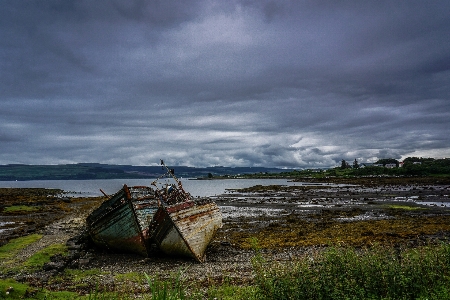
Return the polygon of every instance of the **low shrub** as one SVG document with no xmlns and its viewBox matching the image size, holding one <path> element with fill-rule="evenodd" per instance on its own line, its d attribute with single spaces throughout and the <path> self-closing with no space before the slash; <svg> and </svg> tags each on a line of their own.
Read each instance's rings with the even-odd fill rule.
<svg viewBox="0 0 450 300">
<path fill-rule="evenodd" d="M 330 248 L 320 253 L 287 263 L 275 263 L 265 261 L 261 254 L 257 254 L 252 261 L 256 276 L 255 280 L 259 290 L 257 298 L 264 299 L 422 299 L 443 299 L 444 294 L 449 300 L 448 289 L 450 282 L 450 245 L 443 244 L 438 246 L 432 246 L 400 251 L 392 247 L 378 247 L 368 250 L 356 250 L 352 248 Z"/>
</svg>

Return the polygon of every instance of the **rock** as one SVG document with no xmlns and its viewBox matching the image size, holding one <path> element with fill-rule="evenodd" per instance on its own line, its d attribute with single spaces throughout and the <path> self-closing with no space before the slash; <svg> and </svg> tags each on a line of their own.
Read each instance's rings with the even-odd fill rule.
<svg viewBox="0 0 450 300">
<path fill-rule="evenodd" d="M 47 271 L 53 270 L 60 271 L 64 269 L 66 264 L 62 261 L 59 261 L 55 262 L 51 261 L 45 264 L 44 264 L 43 268 L 46 272 Z"/>
<path fill-rule="evenodd" d="M 56 262 L 64 260 L 63 256 L 61 255 L 63 254 L 57 254 L 50 257 L 50 259 L 51 262 Z"/>
<path fill-rule="evenodd" d="M 68 260 L 72 261 L 77 259 L 81 256 L 79 251 L 73 250 L 69 250 L 68 257 L 67 255 Z"/>
<path fill-rule="evenodd" d="M 69 243 L 65 244 L 67 245 L 69 251 L 72 250 L 78 250 L 78 251 L 82 249 L 82 245 L 78 245 L 73 243 Z"/>
<path fill-rule="evenodd" d="M 78 263 L 80 267 L 89 265 L 90 261 L 90 259 L 88 258 L 81 258 L 83 259 L 79 259 L 78 262 Z"/>
</svg>

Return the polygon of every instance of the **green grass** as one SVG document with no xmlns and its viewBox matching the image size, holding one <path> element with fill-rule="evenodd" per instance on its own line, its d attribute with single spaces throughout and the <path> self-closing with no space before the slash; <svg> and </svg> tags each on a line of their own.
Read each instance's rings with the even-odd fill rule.
<svg viewBox="0 0 450 300">
<path fill-rule="evenodd" d="M 257 286 L 237 286 L 227 283 L 220 286 L 213 286 L 208 289 L 207 293 L 208 299 L 236 300 L 237 299 L 256 299 L 257 293 Z"/>
<path fill-rule="evenodd" d="M 47 247 L 37 252 L 33 255 L 24 263 L 24 267 L 28 269 L 29 270 L 36 270 L 40 268 L 46 263 L 50 261 L 50 257 L 54 255 L 60 254 L 64 256 L 68 254 L 68 249 L 66 248 L 68 247 L 63 244 L 55 244 Z"/>
<path fill-rule="evenodd" d="M 424 210 L 428 208 L 426 208 L 414 206 L 402 205 L 386 205 L 387 208 L 394 209 L 399 209 L 411 211 L 416 210 Z"/>
<path fill-rule="evenodd" d="M 73 292 L 63 291 L 52 292 L 44 289 L 40 289 L 28 286 L 28 284 L 20 283 L 12 279 L 0 279 L 0 299 L 56 299 L 73 299 L 77 298 L 78 294 Z M 8 289 L 9 291 L 7 295 Z"/>
<path fill-rule="evenodd" d="M 253 260 L 259 299 L 402 299 L 450 299 L 450 245 L 433 246 L 401 251 L 391 248 L 382 247 L 359 251 L 348 248 L 331 248 L 312 257 L 308 256 L 293 262 L 276 264 L 264 260 L 261 255 L 257 255 Z"/>
<path fill-rule="evenodd" d="M 43 235 L 37 234 L 33 234 L 26 236 L 22 237 L 11 240 L 5 245 L 1 247 L 0 248 L 0 261 L 4 261 L 13 258 L 18 252 L 26 247 L 31 244 L 41 239 Z"/>
<path fill-rule="evenodd" d="M 150 294 L 152 300 L 178 300 L 187 299 L 186 294 L 185 288 L 181 279 L 181 272 L 179 272 L 177 276 L 168 281 L 164 281 L 160 280 L 157 276 L 151 277 L 145 273 L 145 277 L 150 288 Z"/>
<path fill-rule="evenodd" d="M 99 269 L 95 268 L 95 269 L 84 270 L 76 269 L 67 269 L 64 271 L 64 275 L 70 277 L 73 282 L 76 283 L 82 283 L 86 281 L 95 281 L 97 277 L 101 276 L 109 273 L 102 271 Z"/>
<path fill-rule="evenodd" d="M 130 273 L 116 274 L 114 277 L 115 280 L 119 282 L 126 282 L 141 283 L 145 281 L 146 279 L 145 275 L 141 273 L 135 272 L 128 272 Z"/>
<path fill-rule="evenodd" d="M 4 208 L 3 212 L 6 213 L 12 214 L 17 213 L 27 213 L 34 212 L 39 210 L 39 208 L 32 206 L 19 205 L 17 206 L 11 206 Z"/>
</svg>

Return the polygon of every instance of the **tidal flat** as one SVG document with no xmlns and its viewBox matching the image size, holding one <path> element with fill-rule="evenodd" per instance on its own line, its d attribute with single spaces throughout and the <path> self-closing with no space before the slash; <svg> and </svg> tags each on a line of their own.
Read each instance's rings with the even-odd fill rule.
<svg viewBox="0 0 450 300">
<path fill-rule="evenodd" d="M 223 284 L 248 285 L 253 283 L 254 277 L 251 262 L 256 246 L 267 261 L 289 261 L 334 246 L 362 249 L 378 246 L 388 246 L 401 249 L 446 242 L 450 236 L 450 180 L 443 178 L 381 178 L 341 179 L 333 178 L 309 183 L 304 180 L 293 186 L 255 186 L 244 189 L 229 190 L 225 193 L 213 197 L 221 209 L 223 216 L 223 226 L 218 232 L 207 250 L 205 263 L 200 264 L 188 259 L 168 257 L 158 253 L 148 258 L 126 253 L 115 253 L 92 246 L 84 234 L 85 217 L 106 198 L 74 198 L 64 197 L 62 191 L 43 189 L 0 189 L 0 240 L 3 246 L 18 238 L 34 234 L 42 237 L 19 250 L 0 262 L 0 279 L 13 279 L 36 288 L 44 287 L 52 291 L 69 291 L 88 295 L 92 290 L 111 291 L 123 289 L 137 293 L 146 292 L 144 273 L 164 279 L 180 271 L 184 280 L 197 288 Z M 33 268 L 24 267 L 32 256 L 53 245 L 64 245 L 65 252 L 53 255 L 48 262 Z"/>
</svg>

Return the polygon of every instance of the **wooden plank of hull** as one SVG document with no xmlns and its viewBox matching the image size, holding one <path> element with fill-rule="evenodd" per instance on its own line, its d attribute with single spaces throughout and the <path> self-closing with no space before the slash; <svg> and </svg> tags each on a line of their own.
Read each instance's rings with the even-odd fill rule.
<svg viewBox="0 0 450 300">
<path fill-rule="evenodd" d="M 121 189 L 109 199 L 105 201 L 87 217 L 86 222 L 87 220 L 87 225 L 89 226 L 94 223 L 103 218 L 113 210 L 117 207 L 122 205 L 126 202 L 125 193 L 123 189 Z"/>
<path fill-rule="evenodd" d="M 169 206 L 165 208 L 160 208 L 155 216 L 154 221 L 158 224 L 154 234 L 154 238 L 160 249 L 165 253 L 171 255 L 178 255 L 191 257 L 202 263 L 204 259 L 204 253 L 208 245 L 216 232 L 222 225 L 222 218 L 218 207 L 214 202 L 202 203 L 195 203 L 190 201 Z"/>
<path fill-rule="evenodd" d="M 89 226 L 89 230 L 92 240 L 98 245 L 123 252 L 131 252 L 146 256 L 147 256 L 147 251 L 139 225 L 137 222 L 132 210 L 131 203 L 126 202 L 110 211 L 100 219 L 97 220 Z"/>
<path fill-rule="evenodd" d="M 158 207 L 158 202 L 152 189 L 148 187 L 134 187 L 128 188 L 125 184 L 123 189 L 119 190 L 116 194 L 106 201 L 87 218 L 88 231 L 92 239 L 96 244 L 120 251 L 137 253 L 144 256 L 148 255 L 147 247 L 148 233 L 148 227 Z"/>
<path fill-rule="evenodd" d="M 158 209 L 158 205 L 154 206 L 144 207 L 133 204 L 135 211 L 136 216 L 144 239 L 146 243 L 149 243 L 151 238 L 150 233 L 148 229 L 152 221 L 154 216 Z"/>
<path fill-rule="evenodd" d="M 152 236 L 148 236 L 149 232 L 148 229 L 155 214 L 159 206 L 159 200 L 154 191 L 151 187 L 143 186 L 135 186 L 124 188 L 124 189 L 128 199 L 133 203 L 133 208 L 142 233 L 145 241 L 148 242 Z"/>
</svg>

